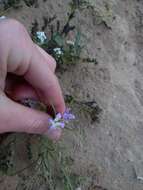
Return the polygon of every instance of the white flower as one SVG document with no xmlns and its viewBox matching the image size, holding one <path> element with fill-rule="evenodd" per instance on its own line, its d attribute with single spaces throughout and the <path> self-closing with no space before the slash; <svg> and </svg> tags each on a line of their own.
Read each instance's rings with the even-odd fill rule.
<svg viewBox="0 0 143 190">
<path fill-rule="evenodd" d="M 56 54 L 58 55 L 62 55 L 63 53 L 62 49 L 60 48 L 55 48 L 53 49 Z"/>
<path fill-rule="evenodd" d="M 38 31 L 37 33 L 36 31 L 36 35 L 38 39 L 39 39 L 41 44 L 45 43 L 44 42 L 47 38 L 45 34 L 46 33 L 42 31 Z"/>
<path fill-rule="evenodd" d="M 0 20 L 3 19 L 7 18 L 4 16 L 0 16 Z"/>
</svg>

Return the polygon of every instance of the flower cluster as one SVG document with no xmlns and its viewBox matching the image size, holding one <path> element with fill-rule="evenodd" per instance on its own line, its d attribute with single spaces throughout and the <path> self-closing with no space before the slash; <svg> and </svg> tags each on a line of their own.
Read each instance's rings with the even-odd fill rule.
<svg viewBox="0 0 143 190">
<path fill-rule="evenodd" d="M 63 55 L 63 50 L 60 48 L 54 48 L 53 50 L 58 57 L 61 57 L 59 56 Z"/>
<path fill-rule="evenodd" d="M 46 32 L 41 31 L 37 31 L 39 32 L 36 32 L 36 36 L 37 38 L 40 42 L 42 45 L 45 41 L 46 39 L 47 41 L 47 37 L 45 33 Z"/>
<path fill-rule="evenodd" d="M 63 113 L 65 114 L 58 113 L 54 119 L 50 118 L 49 121 L 50 127 L 51 129 L 60 128 L 64 128 L 67 123 L 69 123 L 70 120 L 74 120 L 75 118 L 75 117 L 71 112 L 70 114 L 70 109 L 65 109 L 67 110 Z"/>
</svg>

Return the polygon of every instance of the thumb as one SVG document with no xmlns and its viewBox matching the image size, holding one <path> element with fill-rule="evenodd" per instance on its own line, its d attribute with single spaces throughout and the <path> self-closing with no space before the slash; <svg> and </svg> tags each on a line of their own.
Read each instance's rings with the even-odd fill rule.
<svg viewBox="0 0 143 190">
<path fill-rule="evenodd" d="M 4 95 L 1 95 L 0 98 L 0 133 L 11 132 L 23 132 L 35 134 L 40 134 L 47 135 L 50 139 L 54 140 L 58 140 L 60 138 L 61 134 L 61 129 L 50 129 L 48 125 L 48 118 L 49 118 L 48 114 L 44 113 L 40 111 L 34 110 L 30 108 L 28 108 L 13 101 L 9 99 Z"/>
</svg>

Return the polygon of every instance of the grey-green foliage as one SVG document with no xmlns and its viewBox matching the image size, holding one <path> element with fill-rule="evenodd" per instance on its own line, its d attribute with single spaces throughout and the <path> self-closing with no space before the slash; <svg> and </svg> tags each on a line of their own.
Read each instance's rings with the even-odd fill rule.
<svg viewBox="0 0 143 190">
<path fill-rule="evenodd" d="M 10 8 L 18 8 L 22 6 L 22 2 L 23 2 L 29 7 L 33 6 L 37 7 L 38 5 L 38 0 L 5 0 L 2 2 L 4 10 L 6 10 Z"/>
<path fill-rule="evenodd" d="M 4 9 L 7 9 L 11 7 L 16 8 L 18 8 L 20 5 L 21 0 L 5 0 L 7 1 L 3 1 Z"/>
<path fill-rule="evenodd" d="M 33 6 L 37 7 L 38 5 L 38 0 L 24 0 L 25 4 L 29 7 Z"/>
<path fill-rule="evenodd" d="M 86 8 L 91 7 L 91 3 L 87 0 L 72 0 L 70 4 L 72 10 L 78 9 L 82 9 L 81 10 Z"/>
<path fill-rule="evenodd" d="M 74 161 L 73 159 L 68 153 L 66 146 L 63 144 L 64 145 L 59 144 L 55 144 L 51 142 L 46 138 L 42 138 L 40 152 L 41 150 L 41 156 L 40 154 L 42 161 L 42 168 L 41 173 L 42 171 L 43 175 L 48 183 L 48 185 L 50 188 L 50 190 L 53 190 L 58 189 L 58 185 L 60 188 L 61 186 L 63 190 L 75 190 L 75 189 L 77 186 L 78 180 L 78 176 L 72 173 L 71 169 L 71 165 L 72 167 Z"/>
<path fill-rule="evenodd" d="M 15 168 L 14 170 L 14 149 L 15 139 L 13 139 L 11 140 L 10 138 L 10 141 L 3 144 L 2 142 L 0 145 L 0 175 L 6 175 L 4 174 L 10 175 L 14 172 Z"/>
<path fill-rule="evenodd" d="M 45 137 L 41 137 L 40 139 L 39 137 L 39 142 L 36 144 L 31 144 L 30 147 L 32 154 L 32 159 L 34 163 L 34 171 L 32 175 L 25 179 L 22 175 L 21 180 L 19 180 L 19 184 L 17 186 L 17 190 L 25 190 L 23 189 L 29 190 L 34 189 L 41 186 L 43 183 L 48 189 L 49 190 L 75 190 L 77 186 L 81 184 L 82 182 L 82 177 L 79 176 L 73 173 L 72 174 L 71 166 L 73 165 L 74 161 L 74 160 L 70 155 L 65 144 L 59 143 L 61 144 L 57 143 L 56 144 L 52 142 Z M 29 168 L 30 166 L 26 167 Z"/>
</svg>

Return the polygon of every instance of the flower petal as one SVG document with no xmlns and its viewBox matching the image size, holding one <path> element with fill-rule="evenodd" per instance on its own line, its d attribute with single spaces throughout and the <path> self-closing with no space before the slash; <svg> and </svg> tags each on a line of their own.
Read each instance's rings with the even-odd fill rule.
<svg viewBox="0 0 143 190">
<path fill-rule="evenodd" d="M 43 31 L 40 31 L 36 32 L 37 39 L 38 38 L 40 41 L 40 43 L 44 43 L 44 42 L 47 38 L 47 37 Z"/>
<path fill-rule="evenodd" d="M 70 113 L 70 109 L 68 109 L 70 108 L 66 109 L 65 113 L 63 115 L 63 119 L 67 121 L 74 119 L 75 119 L 75 116 L 74 115 Z"/>
<path fill-rule="evenodd" d="M 48 122 L 52 124 L 54 121 L 51 117 L 50 119 L 49 117 Z"/>
<path fill-rule="evenodd" d="M 52 129 L 56 129 L 56 126 L 54 125 L 52 125 L 48 128 Z"/>
<path fill-rule="evenodd" d="M 61 113 L 58 113 L 55 118 L 54 120 L 57 121 L 59 121 L 62 117 Z"/>
<path fill-rule="evenodd" d="M 65 127 L 65 123 L 63 122 L 60 123 L 62 129 L 63 128 Z"/>
</svg>

